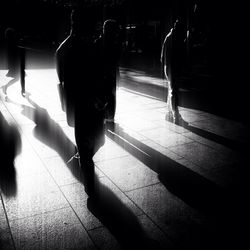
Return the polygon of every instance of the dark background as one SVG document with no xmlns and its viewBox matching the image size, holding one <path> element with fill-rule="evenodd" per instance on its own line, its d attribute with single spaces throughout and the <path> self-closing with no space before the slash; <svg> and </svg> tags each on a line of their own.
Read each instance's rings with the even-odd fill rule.
<svg viewBox="0 0 250 250">
<path fill-rule="evenodd" d="M 69 33 L 70 27 L 70 13 L 73 8 L 80 8 L 89 22 L 93 27 L 93 36 L 98 37 L 100 33 L 103 21 L 108 18 L 114 18 L 118 20 L 121 28 L 123 51 L 121 64 L 129 67 L 143 69 L 151 73 L 160 74 L 161 67 L 159 59 L 161 44 L 176 17 L 181 16 L 184 21 L 190 36 L 187 48 L 187 55 L 186 86 L 190 85 L 206 89 L 206 93 L 199 97 L 200 93 L 195 98 L 200 98 L 213 105 L 213 112 L 217 111 L 235 119 L 247 122 L 248 91 L 247 80 L 247 72 L 244 59 L 246 55 L 245 45 L 247 35 L 246 22 L 247 14 L 244 7 L 239 1 L 235 2 L 209 0 L 182 0 L 156 0 L 152 1 L 134 0 L 84 0 L 80 1 L 74 0 L 3 0 L 0 6 L 0 35 L 1 57 L 4 58 L 4 32 L 7 27 L 12 27 L 16 29 L 22 39 L 22 45 L 52 54 L 58 46 Z M 2 61 L 0 67 L 4 67 Z"/>
</svg>

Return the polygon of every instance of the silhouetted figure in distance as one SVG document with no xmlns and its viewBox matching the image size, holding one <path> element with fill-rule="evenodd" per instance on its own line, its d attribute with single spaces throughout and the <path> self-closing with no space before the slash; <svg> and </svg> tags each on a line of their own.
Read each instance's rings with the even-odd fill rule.
<svg viewBox="0 0 250 250">
<path fill-rule="evenodd" d="M 78 152 L 80 159 L 80 164 L 85 176 L 85 191 L 90 194 L 94 189 L 94 163 L 92 158 L 97 151 L 104 143 L 104 111 L 106 102 L 102 87 L 102 80 L 96 69 L 96 52 L 94 44 L 94 40 L 92 34 L 93 32 L 90 19 L 89 21 L 84 14 L 78 10 L 73 10 L 71 16 L 71 28 L 70 35 L 64 40 L 56 51 L 57 69 L 58 76 L 65 98 L 65 107 L 68 125 L 75 128 L 75 136 Z"/>
<path fill-rule="evenodd" d="M 4 86 L 3 87 L 3 91 L 6 96 L 7 94 L 7 89 L 13 84 L 19 80 L 20 80 L 21 84 L 21 93 L 24 97 L 25 95 L 25 50 L 24 48 L 19 46 L 19 41 L 17 33 L 13 28 L 7 28 L 5 32 L 5 36 L 7 49 L 7 63 L 8 71 L 6 75 L 8 77 L 14 78 L 12 79 Z"/>
<path fill-rule="evenodd" d="M 173 26 L 170 31 L 166 36 L 163 42 L 161 52 L 161 62 L 163 66 L 164 74 L 166 78 L 170 83 L 170 98 L 172 110 L 167 113 L 166 119 L 176 123 L 179 123 L 182 119 L 178 109 L 179 103 L 178 93 L 179 87 L 179 78 L 182 74 L 186 59 L 185 57 L 186 53 L 186 45 L 185 41 L 186 37 L 186 32 L 180 20 L 176 19 Z"/>
<path fill-rule="evenodd" d="M 104 92 L 107 96 L 107 101 L 108 101 L 106 109 L 105 116 L 107 122 L 114 122 L 116 107 L 116 96 L 117 76 L 119 75 L 119 71 L 118 62 L 120 57 L 121 51 L 121 47 L 119 27 L 117 21 L 113 19 L 109 19 L 104 22 L 101 36 L 97 40 L 96 38 L 95 44 L 97 48 L 98 54 L 98 71 L 103 75 L 103 79 L 105 87 L 105 92 Z"/>
</svg>

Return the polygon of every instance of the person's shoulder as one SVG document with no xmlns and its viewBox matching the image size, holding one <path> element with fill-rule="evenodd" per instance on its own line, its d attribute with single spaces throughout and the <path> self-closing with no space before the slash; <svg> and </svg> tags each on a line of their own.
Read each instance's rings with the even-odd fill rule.
<svg viewBox="0 0 250 250">
<path fill-rule="evenodd" d="M 94 40 L 94 44 L 98 46 L 102 44 L 103 38 L 100 34 L 100 36 Z"/>
<path fill-rule="evenodd" d="M 65 39 L 63 41 L 59 46 L 56 51 L 57 54 L 58 52 L 63 50 L 67 47 L 71 40 L 71 36 L 70 35 Z"/>
</svg>

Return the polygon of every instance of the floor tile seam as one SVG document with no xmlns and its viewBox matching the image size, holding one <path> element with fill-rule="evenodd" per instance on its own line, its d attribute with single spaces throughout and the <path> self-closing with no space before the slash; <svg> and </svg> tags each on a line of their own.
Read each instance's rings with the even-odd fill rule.
<svg viewBox="0 0 250 250">
<path fill-rule="evenodd" d="M 209 170 L 196 162 L 191 159 L 191 160 L 184 156 L 182 156 L 178 154 L 180 157 L 181 158 L 177 160 L 181 160 L 183 159 L 188 162 L 192 164 L 194 166 L 206 172 L 207 174 L 208 172 L 211 173 L 211 169 L 209 169 Z M 192 169 L 182 164 L 177 161 L 173 160 L 176 162 L 179 164 L 180 164 L 184 167 L 196 173 L 197 174 L 198 174 L 207 179 L 209 180 L 211 179 L 209 179 L 205 176 L 196 171 L 195 171 Z M 214 165 L 214 168 L 217 167 L 216 168 L 220 167 L 222 167 L 222 165 L 218 164 L 216 165 L 218 166 Z M 173 150 L 172 152 L 174 152 L 176 154 Z M 176 146 L 171 146 L 174 147 Z M 169 150 L 171 150 L 170 148 Z"/>
<path fill-rule="evenodd" d="M 96 246 L 95 243 L 91 237 L 91 236 L 88 232 L 87 228 L 86 228 L 78 215 L 76 210 L 75 210 L 73 206 L 67 197 L 64 193 L 61 187 L 62 187 L 64 186 L 60 186 L 56 181 L 53 176 L 49 173 L 52 177 L 55 183 L 59 189 L 62 195 L 67 202 L 68 203 L 68 207 L 70 207 L 74 213 L 77 218 L 79 222 L 82 226 L 83 228 L 86 232 L 88 236 L 92 242 L 94 246 Z M 46 166 L 44 167 L 47 169 L 48 173 L 49 171 Z M 45 162 L 44 164 L 46 165 Z"/>
<path fill-rule="evenodd" d="M 122 158 L 126 158 L 126 157 L 130 156 L 130 154 L 126 152 L 127 154 L 126 155 L 122 155 L 120 156 L 107 158 L 98 160 L 94 160 L 95 165 L 98 165 L 96 163 L 104 162 L 108 161 Z"/>
<path fill-rule="evenodd" d="M 201 128 L 197 126 L 194 125 L 193 127 L 203 130 L 212 134 L 216 134 L 214 135 L 219 136 L 228 140 L 231 140 L 237 142 L 242 142 L 238 140 L 238 141 L 231 137 L 225 136 L 229 134 L 227 133 L 228 134 L 224 134 L 216 133 L 213 129 L 205 128 Z M 194 121 L 193 124 L 195 123 Z M 210 120 L 209 118 L 208 120 Z M 221 128 L 220 130 L 222 130 Z M 223 131 L 225 131 L 224 129 Z"/>
<path fill-rule="evenodd" d="M 147 139 L 149 138 L 144 138 L 146 137 L 139 132 L 140 131 L 136 131 L 126 126 L 124 126 L 122 127 L 125 132 L 124 133 L 131 137 L 136 140 L 139 141 L 149 140 Z M 137 139 L 136 136 L 130 135 L 129 134 L 130 132 L 131 134 L 131 132 L 135 134 L 136 135 L 141 136 L 139 137 L 144 137 L 143 139 Z M 109 141 L 110 139 L 111 143 L 115 143 L 116 146 L 117 145 L 121 147 L 117 142 L 116 144 L 116 141 L 113 140 L 109 138 Z M 120 137 L 122 137 L 121 135 Z"/>
<path fill-rule="evenodd" d="M 127 126 L 128 129 L 132 130 L 132 131 L 137 133 L 146 132 L 152 130 L 159 129 L 160 126 L 157 124 L 153 122 L 152 122 L 154 126 L 149 128 L 140 129 L 136 130 L 138 129 L 132 129 L 134 128 L 130 127 Z"/>
<path fill-rule="evenodd" d="M 67 206 L 65 206 L 51 210 L 45 211 L 40 213 L 36 213 L 32 215 L 24 216 L 19 218 L 9 219 L 10 222 L 14 222 L 15 221 L 27 219 L 40 216 L 45 214 L 54 213 L 54 212 L 69 208 L 72 208 L 69 205 Z"/>
<path fill-rule="evenodd" d="M 189 125 L 193 125 L 193 123 L 204 121 L 208 121 L 209 119 L 206 117 L 200 117 L 197 119 L 191 122 L 188 122 L 182 115 L 184 122 L 185 120 L 188 124 Z M 202 116 L 201 114 L 200 116 Z"/>
<path fill-rule="evenodd" d="M 151 122 L 158 126 L 151 128 L 147 128 L 139 130 L 135 130 L 132 128 L 127 126 L 123 126 L 126 128 L 126 127 L 130 130 L 131 130 L 136 133 L 147 132 L 151 130 L 159 129 L 160 128 L 168 130 L 171 130 L 168 132 L 171 132 L 175 134 L 179 134 L 179 133 L 167 128 L 166 129 L 164 125 L 160 125 L 154 122 Z M 142 136 L 146 137 L 143 135 L 142 135 Z"/>
<path fill-rule="evenodd" d="M 174 128 L 166 128 L 172 132 L 174 132 L 176 134 L 182 135 L 187 133 L 191 131 L 178 131 L 178 129 Z M 187 129 L 183 127 L 184 126 L 178 126 L 182 128 L 180 129 Z"/>
<path fill-rule="evenodd" d="M 65 195 L 60 186 L 57 182 L 53 175 L 50 172 L 43 159 L 43 157 L 42 159 L 36 150 L 35 151 L 35 152 L 37 156 L 40 160 L 45 169 L 49 175 L 52 179 L 54 183 L 57 187 L 59 190 L 59 191 L 64 198 L 72 209 L 73 209 L 74 213 L 76 214 L 76 213 L 71 204 Z M 76 217 L 80 220 L 78 216 Z"/>
<path fill-rule="evenodd" d="M 181 158 L 185 158 L 184 157 L 180 155 L 173 151 L 174 150 L 169 149 L 169 146 L 167 147 L 166 147 L 151 139 L 147 139 L 150 141 L 158 145 L 159 146 L 160 146 L 168 150 L 175 155 L 181 159 Z M 174 160 L 168 156 L 157 150 L 157 152 L 163 155 L 163 156 L 168 158 L 174 161 L 176 160 Z M 179 146 L 177 145 L 175 146 L 170 146 L 170 147 L 174 147 Z M 145 144 L 147 146 L 151 148 L 153 148 L 149 146 Z M 184 144 L 179 144 L 182 145 Z"/>
<path fill-rule="evenodd" d="M 1 201 L 5 216 L 5 219 L 7 224 L 8 230 L 9 228 L 11 238 L 12 244 L 14 247 L 15 250 L 16 248 L 14 238 L 12 233 L 10 225 L 10 221 L 8 217 L 4 202 L 1 191 L 0 194 L 0 201 Z"/>
<path fill-rule="evenodd" d="M 161 226 L 157 224 L 158 223 L 146 213 L 143 209 L 139 207 L 140 209 L 141 211 L 142 209 L 143 214 L 146 215 L 146 216 L 153 224 L 157 226 L 157 227 L 164 235 L 165 236 L 166 236 L 169 241 L 170 239 L 171 245 L 172 243 L 174 247 L 177 243 L 166 231 L 165 233 L 165 230 L 161 228 Z M 164 185 L 160 182 L 146 186 L 138 188 L 133 190 L 127 191 L 125 192 L 129 192 L 127 193 L 142 189 L 148 187 L 154 186 L 159 184 Z"/>
<path fill-rule="evenodd" d="M 189 142 L 184 144 L 180 144 L 172 146 L 167 147 L 168 151 L 169 150 L 176 155 L 180 157 L 179 161 L 180 159 L 184 159 L 189 162 L 190 162 L 194 165 L 198 167 L 202 167 L 200 166 L 196 163 L 190 160 L 184 156 L 175 152 L 175 151 L 172 149 L 181 145 L 196 143 L 196 141 L 192 141 L 194 142 Z"/>
<path fill-rule="evenodd" d="M 125 92 L 129 95 L 127 96 L 131 96 L 131 98 L 135 98 L 134 95 L 138 96 L 138 94 L 140 98 L 144 98 L 147 99 L 145 98 L 152 99 L 158 101 L 165 102 L 161 100 L 163 99 L 160 99 L 156 97 L 145 94 L 139 91 L 132 90 L 124 86 L 120 86 L 123 85 L 122 83 L 119 87 L 119 88 L 123 88 L 119 91 L 123 91 Z M 161 86 L 161 88 L 166 89 L 168 88 L 166 88 Z"/>
<path fill-rule="evenodd" d="M 170 236 L 163 230 L 162 229 L 152 218 L 141 209 L 143 213 L 138 215 L 135 215 L 137 219 L 138 219 L 143 216 L 144 216 L 159 230 L 170 243 L 171 244 L 174 246 L 176 244 Z M 99 226 L 97 226 L 88 230 L 90 232 L 94 231 L 95 230 L 102 229 L 106 229 L 108 228 L 104 225 L 102 224 Z M 142 228 L 145 233 L 147 233 L 145 232 L 147 231 Z M 138 223 L 142 226 L 141 222 Z"/>
<path fill-rule="evenodd" d="M 141 189 L 151 187 L 159 184 L 163 184 L 162 183 L 159 179 L 159 181 L 151 184 L 140 187 L 134 188 L 135 189 L 131 189 L 124 191 L 122 192 L 127 196 L 126 192 L 127 193 L 140 190 Z M 158 172 L 157 174 L 159 175 Z"/>
<path fill-rule="evenodd" d="M 78 221 L 79 225 L 83 226 L 82 227 L 85 231 L 92 243 L 95 247 L 97 247 L 94 241 L 89 233 L 87 229 L 84 225 L 83 223 L 74 209 L 71 205 L 70 202 L 68 202 L 69 206 L 65 207 L 64 207 L 50 211 L 47 211 L 43 213 L 37 214 L 32 216 L 28 216 L 23 218 L 17 219 L 16 220 L 27 219 L 25 218 L 30 218 L 44 214 L 52 213 L 57 211 L 69 208 L 71 208 L 72 211 L 75 215 Z M 64 198 L 68 201 L 66 197 Z M 14 220 L 10 220 L 13 221 L 14 221 Z M 14 238 L 13 241 L 14 243 Z"/>
<path fill-rule="evenodd" d="M 143 210 L 139 207 L 138 207 L 136 203 L 134 203 L 134 201 L 130 199 L 130 198 L 126 193 L 126 191 L 123 191 L 111 178 L 102 171 L 105 176 L 106 177 L 102 177 L 102 178 L 106 178 L 120 191 L 133 205 L 138 209 L 140 210 L 138 211 L 142 211 Z M 99 167 L 98 169 L 100 170 Z"/>
<path fill-rule="evenodd" d="M 173 152 L 173 151 L 169 149 L 172 148 L 185 145 L 193 143 L 196 143 L 194 141 L 188 142 L 183 142 L 185 141 L 181 142 L 178 142 L 172 145 L 164 146 L 158 143 L 160 146 L 165 148 L 168 149 Z M 176 155 L 178 154 L 174 152 Z M 155 142 L 156 144 L 156 141 L 152 141 Z"/>
<path fill-rule="evenodd" d="M 79 223 L 83 228 L 91 241 L 94 246 L 98 249 L 97 245 L 96 245 L 94 240 L 92 238 L 89 232 L 89 230 L 87 230 L 87 228 L 84 224 L 81 219 L 78 215 L 77 211 L 74 208 L 74 207 L 67 198 L 63 191 L 62 191 L 60 187 L 59 187 L 62 193 L 62 194 L 68 203 L 70 208 L 71 208 L 73 212 L 78 220 Z"/>
<path fill-rule="evenodd" d="M 177 145 L 167 147 L 169 150 L 177 155 L 181 156 L 183 158 L 185 158 L 185 159 L 198 167 L 202 168 L 202 169 L 206 170 L 205 168 L 193 161 L 188 159 L 189 158 L 186 158 L 186 156 L 181 155 L 177 153 L 172 149 L 181 145 L 186 145 L 184 144 L 179 144 Z M 223 153 L 219 151 L 221 150 L 217 150 L 211 147 L 209 147 L 209 146 L 198 141 L 193 140 L 192 142 L 185 143 L 188 144 L 196 143 L 206 146 L 211 149 L 217 154 L 223 154 Z M 225 166 L 220 163 L 216 163 L 218 164 L 214 164 L 213 166 L 217 166 L 217 167 L 221 166 Z"/>
<path fill-rule="evenodd" d="M 200 141 L 196 139 L 191 138 L 185 135 L 184 136 L 186 137 L 192 140 L 193 140 L 193 141 L 208 147 L 215 151 L 219 153 L 222 153 L 223 155 L 222 149 L 219 149 L 214 147 L 208 143 L 201 141 Z M 204 138 L 206 142 L 207 139 L 208 141 L 216 144 L 219 146 L 225 147 L 228 150 L 230 150 L 234 152 L 235 153 L 236 153 L 238 152 L 224 145 L 212 140 L 208 139 L 204 137 L 200 136 L 203 140 Z M 193 132 L 191 131 L 190 131 L 191 133 Z M 197 135 L 196 133 L 195 135 Z"/>
<path fill-rule="evenodd" d="M 176 244 L 176 243 L 167 232 L 166 232 L 151 218 L 143 209 L 144 214 L 147 218 L 148 219 L 153 223 L 153 226 L 154 224 L 159 231 L 160 229 L 160 232 L 162 232 L 164 236 L 165 236 L 167 240 L 171 242 L 172 246 L 175 246 Z M 140 215 L 136 217 L 138 217 L 143 215 Z"/>
<path fill-rule="evenodd" d="M 171 151 L 171 147 L 173 147 L 173 148 L 180 145 L 189 144 L 196 142 L 196 141 L 180 144 L 173 146 L 167 147 L 165 147 L 158 143 L 150 139 L 147 139 L 159 145 L 160 146 L 165 148 L 175 155 L 179 157 L 178 161 L 179 160 L 185 159 L 188 163 L 189 162 L 193 165 L 197 167 L 202 169 L 203 170 L 207 171 L 207 169 L 199 165 L 195 162 L 188 159 L 184 156 L 179 154 L 172 150 Z M 179 162 L 171 158 L 166 155 L 163 154 L 166 157 L 178 163 Z M 193 171 L 193 170 L 185 166 L 182 166 L 189 169 Z M 102 170 L 101 172 L 106 176 L 107 176 Z M 135 156 L 135 159 L 139 161 L 140 162 L 142 161 L 138 160 Z M 141 164 L 144 164 L 148 169 L 148 165 L 147 167 L 144 163 Z M 158 152 L 162 154 L 160 151 L 158 151 Z M 154 171 L 155 173 L 160 174 L 158 173 Z M 156 184 L 152 184 L 150 185 L 154 185 Z M 101 169 L 99 168 L 98 168 L 99 170 Z M 135 190 L 137 189 L 132 189 Z M 124 191 L 127 192 L 129 191 Z"/>
<path fill-rule="evenodd" d="M 107 227 L 101 223 L 101 225 L 93 227 L 93 228 L 88 229 L 88 232 L 91 232 L 95 230 L 102 229 L 107 229 Z"/>
<path fill-rule="evenodd" d="M 139 114 L 135 115 L 141 119 L 147 121 L 145 122 L 154 123 L 163 123 L 165 120 L 165 118 L 154 118 L 156 117 L 152 118 L 146 118 L 143 116 L 148 114 L 144 113 L 143 115 Z M 149 117 L 151 116 L 149 115 L 148 115 Z M 159 116 L 161 115 L 160 113 Z"/>
<path fill-rule="evenodd" d="M 60 185 L 61 188 L 67 187 L 73 185 L 79 184 L 84 186 L 85 185 L 81 183 L 83 182 L 77 180 L 74 182 L 68 183 Z M 101 176 L 97 178 L 99 179 L 105 178 L 108 176 L 104 175 L 106 176 Z M 98 170 L 100 171 L 99 167 Z"/>
</svg>

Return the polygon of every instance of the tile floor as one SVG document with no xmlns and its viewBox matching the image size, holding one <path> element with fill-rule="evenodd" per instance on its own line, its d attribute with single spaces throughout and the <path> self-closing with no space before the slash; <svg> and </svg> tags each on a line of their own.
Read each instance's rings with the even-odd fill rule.
<svg viewBox="0 0 250 250">
<path fill-rule="evenodd" d="M 241 174 L 246 164 L 247 154 L 233 147 L 233 142 L 245 145 L 249 144 L 248 129 L 242 124 L 195 109 L 181 108 L 181 113 L 188 125 L 183 127 L 165 121 L 166 103 L 161 100 L 126 88 L 121 83 L 116 94 L 118 102 L 115 127 L 106 131 L 105 144 L 96 154 L 94 158 L 99 185 L 98 199 L 89 199 L 84 190 L 81 171 L 76 164 L 66 163 L 74 153 L 75 138 L 73 129 L 68 126 L 61 108 L 57 91 L 57 78 L 55 69 L 39 69 L 27 70 L 26 91 L 30 93 L 29 99 L 21 96 L 18 81 L 8 89 L 8 99 L 0 92 L 0 110 L 4 120 L 18 129 L 21 140 L 20 151 L 16 157 L 12 177 L 7 183 L 0 177 L 0 242 L 0 249 L 161 249 L 215 249 L 222 246 L 241 243 L 242 236 L 238 227 L 242 201 L 238 192 L 241 188 L 242 178 Z M 4 85 L 8 81 L 5 70 L 0 70 L 0 84 Z M 4 164 L 0 163 L 0 171 L 4 174 Z M 229 237 L 235 237 L 239 235 L 235 241 Z"/>
</svg>

